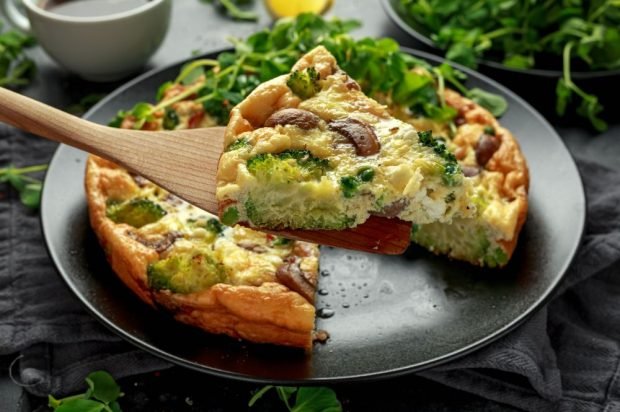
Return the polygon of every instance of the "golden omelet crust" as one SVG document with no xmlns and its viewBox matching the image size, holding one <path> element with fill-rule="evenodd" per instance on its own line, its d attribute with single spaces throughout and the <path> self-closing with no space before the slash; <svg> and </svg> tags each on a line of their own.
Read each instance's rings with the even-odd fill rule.
<svg viewBox="0 0 620 412">
<path fill-rule="evenodd" d="M 469 99 L 452 90 L 446 90 L 445 95 L 447 104 L 455 108 L 464 122 L 457 128 L 457 132 L 453 140 L 454 144 L 466 152 L 475 152 L 480 136 L 468 132 L 467 128 L 475 125 L 492 126 L 495 130 L 500 142 L 498 149 L 495 151 L 481 171 L 481 180 L 485 179 L 485 171 L 498 173 L 501 177 L 496 183 L 498 192 L 503 199 L 516 205 L 516 223 L 510 240 L 499 241 L 507 255 L 509 261 L 516 247 L 520 232 L 527 218 L 528 206 L 529 172 L 525 158 L 517 141 L 511 132 L 502 126 L 490 112 Z M 457 159 L 459 154 L 457 148 Z"/>
<path fill-rule="evenodd" d="M 172 293 L 167 290 L 156 291 L 149 288 L 147 277 L 147 265 L 159 259 L 159 254 L 153 249 L 142 244 L 128 233 L 129 225 L 115 223 L 106 217 L 106 202 L 110 198 L 135 194 L 138 190 L 136 183 L 128 172 L 113 163 L 91 155 L 87 162 L 85 182 L 91 225 L 97 236 L 115 273 L 143 301 L 154 307 L 161 307 L 172 313 L 177 320 L 200 328 L 211 333 L 222 334 L 255 342 L 299 347 L 308 350 L 312 347 L 315 309 L 312 304 L 298 293 L 281 284 L 274 282 L 266 282 L 258 286 L 218 284 L 199 292 L 187 294 Z M 316 287 L 318 266 L 318 247 L 298 242 L 292 254 L 314 269 L 305 273 Z"/>
</svg>

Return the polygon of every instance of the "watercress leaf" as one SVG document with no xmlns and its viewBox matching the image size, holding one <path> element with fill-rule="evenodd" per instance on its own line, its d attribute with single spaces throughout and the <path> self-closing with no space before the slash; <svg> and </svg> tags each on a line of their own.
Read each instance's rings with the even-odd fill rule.
<svg viewBox="0 0 620 412">
<path fill-rule="evenodd" d="M 89 399 L 92 397 L 94 390 L 94 385 L 93 381 L 90 378 L 86 377 L 85 380 L 88 386 L 88 388 L 84 395 L 84 399 Z"/>
<path fill-rule="evenodd" d="M 505 58 L 502 63 L 508 67 L 520 69 L 526 69 L 530 68 L 534 66 L 534 60 L 532 56 L 527 56 L 518 54 L 514 54 Z"/>
<path fill-rule="evenodd" d="M 104 411 L 105 405 L 99 402 L 91 400 L 83 399 L 73 399 L 68 401 L 64 402 L 59 406 L 55 410 L 55 412 L 99 412 Z"/>
<path fill-rule="evenodd" d="M 218 62 L 221 69 L 224 69 L 235 64 L 236 60 L 236 57 L 234 53 L 227 52 L 223 52 L 218 55 Z"/>
<path fill-rule="evenodd" d="M 275 387 L 272 385 L 266 385 L 255 393 L 252 397 L 248 403 L 248 406 L 251 407 L 270 390 Z"/>
<path fill-rule="evenodd" d="M 467 97 L 468 97 L 477 103 L 491 112 L 495 117 L 499 117 L 505 113 L 508 108 L 508 104 L 506 100 L 503 96 L 491 93 L 478 88 L 473 88 L 467 93 Z"/>
<path fill-rule="evenodd" d="M 122 412 L 122 410 L 119 403 L 116 401 L 109 403 L 109 407 L 112 411 L 113 412 Z"/>
<path fill-rule="evenodd" d="M 147 103 L 141 102 L 142 103 L 138 103 L 132 108 L 131 113 L 136 119 L 144 119 L 148 118 L 151 114 L 151 105 Z"/>
<path fill-rule="evenodd" d="M 557 114 L 561 116 L 565 113 L 567 106 L 571 99 L 572 93 L 572 89 L 568 85 L 564 79 L 565 78 L 559 78 L 556 87 L 556 110 Z"/>
<path fill-rule="evenodd" d="M 41 198 L 42 185 L 39 183 L 30 183 L 25 185 L 23 189 L 19 192 L 20 200 L 24 205 L 32 209 L 35 209 L 39 207 Z"/>
<path fill-rule="evenodd" d="M 577 110 L 578 114 L 585 117 L 589 119 L 592 125 L 596 130 L 601 132 L 606 130 L 608 127 L 607 123 L 598 116 L 603 109 L 596 96 L 587 94 L 582 99 L 580 105 Z"/>
<path fill-rule="evenodd" d="M 288 406 L 289 405 L 289 401 L 291 397 L 298 389 L 297 387 L 277 386 L 276 385 L 276 390 L 279 398 Z"/>
<path fill-rule="evenodd" d="M 108 372 L 102 371 L 96 371 L 89 374 L 87 378 L 93 382 L 94 388 L 92 396 L 97 399 L 106 403 L 114 401 L 120 396 L 120 388 L 112 376 Z"/>
<path fill-rule="evenodd" d="M 295 403 L 291 410 L 293 412 L 342 412 L 342 407 L 335 393 L 332 389 L 325 387 L 300 387 L 297 393 Z"/>
<path fill-rule="evenodd" d="M 59 406 L 61 405 L 61 401 L 57 400 L 56 398 L 51 395 L 48 395 L 48 405 L 49 407 L 54 409 L 54 410 Z"/>
<path fill-rule="evenodd" d="M 463 43 L 456 43 L 450 47 L 446 53 L 446 58 L 449 60 L 454 61 L 468 67 L 473 68 L 477 68 L 477 57 L 475 52 L 473 48 Z"/>
<path fill-rule="evenodd" d="M 164 83 L 158 88 L 156 95 L 156 101 L 158 102 L 162 101 L 163 97 L 166 92 L 174 83 L 172 81 L 168 81 Z"/>
</svg>

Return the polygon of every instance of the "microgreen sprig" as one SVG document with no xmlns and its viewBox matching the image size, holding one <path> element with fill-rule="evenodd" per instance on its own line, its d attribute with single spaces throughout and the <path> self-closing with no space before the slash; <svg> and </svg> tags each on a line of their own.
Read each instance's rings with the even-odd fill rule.
<svg viewBox="0 0 620 412">
<path fill-rule="evenodd" d="M 32 209 L 39 208 L 42 188 L 42 181 L 28 175 L 30 174 L 40 172 L 47 169 L 47 165 L 36 165 L 27 167 L 17 168 L 10 166 L 0 169 L 0 183 L 7 183 L 13 187 L 18 192 L 21 202 L 26 206 Z"/>
<path fill-rule="evenodd" d="M 51 395 L 48 396 L 48 406 L 56 412 L 122 412 L 121 408 L 117 400 L 123 396 L 119 386 L 111 375 L 104 371 L 96 371 L 89 374 L 85 380 L 89 388 L 84 393 L 57 399 Z"/>
<path fill-rule="evenodd" d="M 12 87 L 12 88 L 24 86 L 30 83 L 35 74 L 36 68 L 34 61 L 25 55 L 24 50 L 36 44 L 33 37 L 14 30 L 9 30 L 0 34 L 0 87 Z"/>
<path fill-rule="evenodd" d="M 284 404 L 289 412 L 342 412 L 342 407 L 335 393 L 332 389 L 325 387 L 296 387 L 276 386 L 268 385 L 257 391 L 248 403 L 248 407 L 253 407 L 256 402 L 272 389 L 275 390 L 279 398 Z"/>
<path fill-rule="evenodd" d="M 318 45 L 323 45 L 336 57 L 342 69 L 359 82 L 365 93 L 385 103 L 407 108 L 415 115 L 451 125 L 456 115 L 456 110 L 446 104 L 443 94 L 445 87 L 443 74 L 424 61 L 413 57 L 401 51 L 397 42 L 389 38 L 354 38 L 348 33 L 359 26 L 359 22 L 352 20 L 326 20 L 314 14 L 302 14 L 294 19 L 281 19 L 270 29 L 265 29 L 253 34 L 246 39 L 230 39 L 234 46 L 234 52 L 221 52 L 217 59 L 199 59 L 184 66 L 175 80 L 163 84 L 158 90 L 155 105 L 139 103 L 130 111 L 120 112 L 110 125 L 119 126 L 127 116 L 133 116 L 134 128 L 141 128 L 146 122 L 154 120 L 156 112 L 169 110 L 175 103 L 188 99 L 202 104 L 206 112 L 220 124 L 227 124 L 230 110 L 253 90 L 260 83 L 289 72 L 294 63 L 304 54 Z M 498 117 L 506 108 L 505 100 L 477 89 L 467 90 L 462 83 L 467 76 L 451 68 L 451 73 L 460 78 L 457 85 L 463 93 L 489 109 Z M 179 93 L 167 93 L 169 89 L 179 86 Z M 452 84 L 452 79 L 445 77 Z"/>
<path fill-rule="evenodd" d="M 239 5 L 251 3 L 251 0 L 200 0 L 204 3 L 208 3 L 215 4 L 221 6 L 226 13 L 232 18 L 237 20 L 248 21 L 254 21 L 258 20 L 258 15 L 254 12 L 241 9 Z"/>
<path fill-rule="evenodd" d="M 577 97 L 577 112 L 590 120 L 594 128 L 600 131 L 607 129 L 607 125 L 599 116 L 603 109 L 597 96 L 586 92 L 571 80 L 571 68 L 576 63 L 590 70 L 620 69 L 620 0 L 574 1 L 570 0 L 544 1 L 468 0 L 400 0 L 400 7 L 415 25 L 428 32 L 436 45 L 445 50 L 447 59 L 475 68 L 480 57 L 501 61 L 505 66 L 518 69 L 527 69 L 540 66 L 540 62 L 545 60 L 554 61 L 563 66 L 563 73 L 556 87 L 556 104 L 558 114 L 563 115 L 572 96 Z"/>
</svg>

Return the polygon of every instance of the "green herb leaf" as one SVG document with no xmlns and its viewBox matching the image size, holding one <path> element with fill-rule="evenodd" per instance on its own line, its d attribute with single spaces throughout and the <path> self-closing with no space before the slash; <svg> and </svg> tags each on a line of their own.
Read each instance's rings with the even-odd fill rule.
<svg viewBox="0 0 620 412">
<path fill-rule="evenodd" d="M 89 374 L 86 379 L 91 381 L 93 385 L 92 397 L 105 403 L 109 403 L 116 400 L 120 395 L 120 388 L 113 378 L 108 372 L 102 371 L 97 371 Z"/>
<path fill-rule="evenodd" d="M 35 209 L 39 207 L 41 199 L 42 186 L 41 183 L 28 183 L 20 192 L 20 201 L 26 206 L 32 209 Z"/>
<path fill-rule="evenodd" d="M 467 97 L 477 103 L 491 112 L 495 117 L 499 117 L 503 115 L 508 108 L 508 104 L 505 98 L 501 95 L 493 94 L 478 88 L 473 88 L 467 93 Z"/>
<path fill-rule="evenodd" d="M 111 412 L 122 412 L 119 404 L 116 400 L 122 395 L 120 388 L 110 374 L 104 371 L 97 371 L 89 374 L 85 380 L 88 386 L 86 393 L 75 395 L 60 399 L 56 399 L 52 395 L 48 395 L 48 406 L 57 412 L 98 412 L 102 411 Z"/>
<path fill-rule="evenodd" d="M 298 389 L 296 397 L 295 404 L 291 410 L 293 412 L 342 412 L 342 407 L 335 393 L 332 389 L 325 387 L 302 387 Z"/>
<path fill-rule="evenodd" d="M 96 401 L 85 399 L 73 399 L 63 403 L 54 410 L 57 412 L 99 412 L 104 411 L 106 405 Z"/>
</svg>

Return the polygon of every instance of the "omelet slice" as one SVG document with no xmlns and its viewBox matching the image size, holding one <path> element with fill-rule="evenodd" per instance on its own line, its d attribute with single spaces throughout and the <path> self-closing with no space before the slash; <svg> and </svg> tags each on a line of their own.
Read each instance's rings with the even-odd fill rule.
<svg viewBox="0 0 620 412">
<path fill-rule="evenodd" d="M 435 139 L 430 131 L 417 131 L 412 125 L 392 117 L 386 107 L 365 96 L 357 83 L 338 67 L 335 59 L 324 47 L 319 46 L 301 58 L 293 68 L 291 74 L 281 76 L 261 85 L 232 111 L 225 139 L 226 148 L 220 159 L 217 180 L 217 197 L 223 222 L 229 224 L 243 222 L 252 227 L 266 228 L 319 229 L 340 230 L 356 226 L 366 221 L 371 214 L 397 218 L 418 223 L 447 222 L 458 216 L 471 216 L 476 210 L 470 199 L 470 185 L 453 155 L 442 141 Z"/>
</svg>

